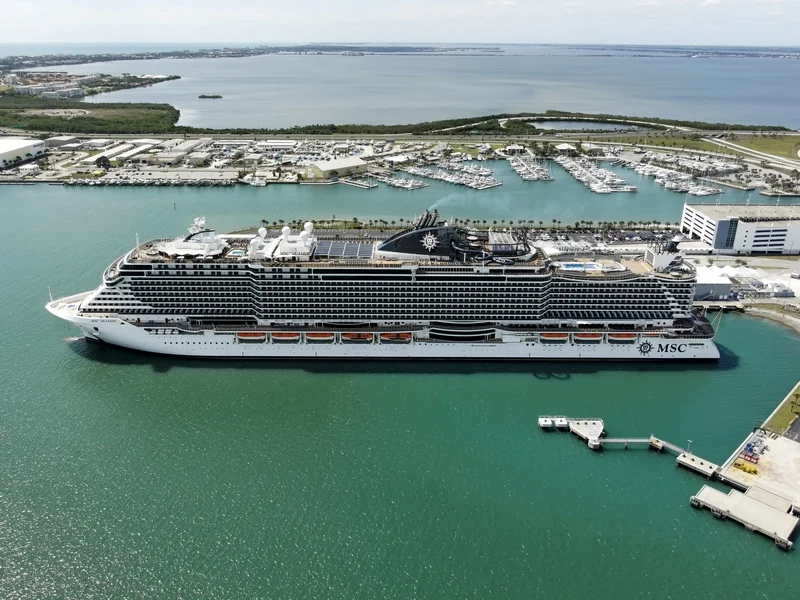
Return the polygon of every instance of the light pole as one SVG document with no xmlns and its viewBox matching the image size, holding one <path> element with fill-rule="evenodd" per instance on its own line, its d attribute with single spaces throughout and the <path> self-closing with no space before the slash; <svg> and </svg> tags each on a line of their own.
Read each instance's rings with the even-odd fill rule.
<svg viewBox="0 0 800 600">
<path fill-rule="evenodd" d="M 690 440 L 687 440 L 688 444 L 687 445 L 687 454 L 688 454 L 692 453 L 690 451 L 692 440 L 688 439 Z"/>
</svg>

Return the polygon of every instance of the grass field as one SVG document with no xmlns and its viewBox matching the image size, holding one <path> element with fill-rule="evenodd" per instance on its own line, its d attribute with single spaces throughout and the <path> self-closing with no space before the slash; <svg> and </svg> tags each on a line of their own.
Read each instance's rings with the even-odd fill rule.
<svg viewBox="0 0 800 600">
<path fill-rule="evenodd" d="M 754 150 L 786 158 L 798 159 L 798 150 L 800 150 L 800 136 L 777 136 L 775 137 L 737 136 L 730 140 L 731 142 L 748 148 Z"/>
<path fill-rule="evenodd" d="M 782 434 L 792 421 L 796 414 L 800 413 L 800 382 L 790 393 L 787 400 L 783 402 L 778 411 L 770 418 L 765 427 L 768 430 L 778 434 Z"/>
</svg>

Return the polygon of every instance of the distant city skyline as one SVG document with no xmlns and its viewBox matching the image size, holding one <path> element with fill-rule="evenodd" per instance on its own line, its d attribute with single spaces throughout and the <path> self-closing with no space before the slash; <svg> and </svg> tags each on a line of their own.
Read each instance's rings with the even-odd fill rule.
<svg viewBox="0 0 800 600">
<path fill-rule="evenodd" d="M 797 46 L 800 27 L 800 0 L 464 0 L 398 0 L 387 4 L 364 0 L 305 0 L 301 3 L 242 0 L 231 4 L 208 0 L 173 0 L 169 3 L 153 0 L 138 0 L 135 4 L 117 3 L 82 8 L 82 2 L 38 1 L 34 15 L 29 2 L 6 0 L 0 28 L 1 42 L 31 44 L 154 43 L 208 47 L 238 39 L 267 44 L 311 42 L 362 43 L 524 43 L 774 46 Z"/>
</svg>

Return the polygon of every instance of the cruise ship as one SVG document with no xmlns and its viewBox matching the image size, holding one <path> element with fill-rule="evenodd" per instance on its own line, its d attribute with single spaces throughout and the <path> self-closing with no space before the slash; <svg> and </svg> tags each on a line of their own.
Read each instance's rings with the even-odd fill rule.
<svg viewBox="0 0 800 600">
<path fill-rule="evenodd" d="M 435 211 L 422 213 L 409 228 L 380 241 L 325 239 L 309 221 L 299 232 L 286 227 L 272 235 L 263 227 L 253 234 L 218 234 L 201 218 L 195 219 L 187 234 L 174 239 L 155 239 L 138 245 L 108 265 L 97 289 L 48 302 L 46 310 L 78 327 L 87 339 L 147 352 L 190 357 L 333 359 L 533 359 L 602 360 L 719 359 L 712 324 L 692 308 L 696 273 L 672 245 L 648 249 L 641 255 L 568 256 L 536 244 L 526 229 L 478 230 L 444 222 Z"/>
</svg>

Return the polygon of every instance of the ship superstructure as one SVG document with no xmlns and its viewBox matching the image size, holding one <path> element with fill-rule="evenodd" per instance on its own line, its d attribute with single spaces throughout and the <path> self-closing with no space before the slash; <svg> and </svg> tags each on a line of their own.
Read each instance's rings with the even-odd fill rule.
<svg viewBox="0 0 800 600">
<path fill-rule="evenodd" d="M 441 221 L 436 212 L 425 212 L 410 227 L 382 241 L 344 241 L 319 237 L 310 221 L 297 233 L 286 227 L 271 238 L 263 227 L 255 234 L 219 235 L 198 218 L 184 237 L 146 241 L 112 263 L 103 274 L 103 282 L 96 290 L 48 303 L 50 312 L 79 326 L 88 338 L 140 350 L 167 354 L 210 357 L 542 359 L 719 358 L 709 321 L 692 311 L 695 271 L 673 248 L 648 249 L 644 256 L 552 256 L 533 244 L 525 229 L 475 230 Z"/>
</svg>

